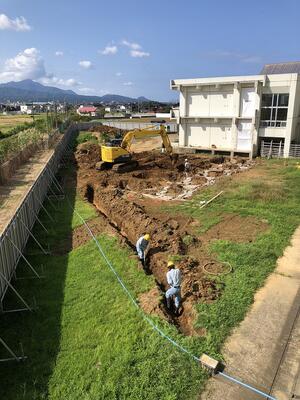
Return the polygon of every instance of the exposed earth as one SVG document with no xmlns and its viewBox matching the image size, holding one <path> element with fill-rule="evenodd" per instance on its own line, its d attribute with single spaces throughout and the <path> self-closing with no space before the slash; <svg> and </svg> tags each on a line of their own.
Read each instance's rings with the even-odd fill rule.
<svg viewBox="0 0 300 400">
<path fill-rule="evenodd" d="M 118 237 L 133 249 L 139 236 L 148 232 L 151 236 L 151 244 L 147 256 L 147 265 L 145 273 L 154 275 L 157 286 L 140 296 L 139 301 L 145 312 L 158 315 L 175 324 L 181 332 L 187 335 L 205 335 L 204 330 L 194 328 L 195 316 L 194 304 L 201 302 L 214 302 L 222 293 L 222 286 L 216 283 L 212 276 L 222 273 L 222 266 L 211 264 L 209 274 L 202 267 L 213 260 L 207 249 L 210 241 L 216 239 L 251 242 L 261 232 L 268 228 L 268 224 L 250 217 L 245 218 L 229 215 L 220 216 L 221 222 L 202 235 L 197 232 L 198 221 L 185 216 L 171 216 L 159 206 L 171 203 L 184 202 L 202 187 L 214 184 L 218 179 L 225 179 L 229 176 L 247 170 L 253 166 L 254 162 L 244 159 L 230 159 L 222 156 L 214 157 L 195 154 L 187 156 L 191 167 L 187 174 L 184 170 L 184 160 L 186 156 L 180 155 L 175 165 L 168 156 L 157 151 L 135 153 L 135 158 L 139 163 L 139 167 L 134 171 L 121 174 L 112 170 L 98 171 L 94 167 L 100 159 L 99 146 L 91 143 L 85 143 L 78 146 L 75 156 L 77 171 L 77 191 L 99 210 L 99 217 L 89 222 L 95 234 L 105 231 Z M 173 257 L 184 277 L 181 289 L 183 304 L 181 315 L 177 316 L 166 309 L 163 295 L 168 286 L 166 281 L 167 261 Z M 81 226 L 73 231 L 72 243 L 75 248 L 89 239 Z"/>
</svg>

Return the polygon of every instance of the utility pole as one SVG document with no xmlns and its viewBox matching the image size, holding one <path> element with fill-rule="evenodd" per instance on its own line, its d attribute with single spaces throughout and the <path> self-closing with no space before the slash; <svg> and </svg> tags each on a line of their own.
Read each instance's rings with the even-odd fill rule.
<svg viewBox="0 0 300 400">
<path fill-rule="evenodd" d="M 48 114 L 48 107 L 47 105 L 46 118 L 46 126 L 47 132 L 49 135 L 49 129 Z"/>
</svg>

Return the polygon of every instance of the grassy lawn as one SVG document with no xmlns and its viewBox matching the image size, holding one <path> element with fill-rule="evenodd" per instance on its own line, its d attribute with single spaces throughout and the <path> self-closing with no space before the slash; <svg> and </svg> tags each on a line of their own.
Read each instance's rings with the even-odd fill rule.
<svg viewBox="0 0 300 400">
<path fill-rule="evenodd" d="M 196 399 L 207 377 L 194 360 L 177 350 L 151 328 L 131 303 L 101 257 L 94 243 L 90 241 L 84 245 L 71 251 L 71 243 L 67 246 L 65 255 L 34 255 L 28 256 L 35 266 L 44 265 L 45 278 L 41 280 L 20 280 L 15 283 L 28 302 L 35 296 L 39 307 L 35 313 L 12 314 L 1 317 L 1 335 L 15 349 L 20 339 L 29 358 L 24 364 L 17 365 L 13 363 L 0 365 L 0 397 L 9 400 L 28 400 L 47 399 L 51 400 L 152 399 L 174 400 L 178 399 Z M 233 267 L 233 273 L 220 280 L 225 284 L 224 292 L 217 302 L 209 305 L 198 304 L 199 315 L 197 324 L 208 329 L 205 337 L 185 337 L 179 334 L 175 328 L 156 318 L 157 324 L 169 335 L 197 355 L 206 352 L 213 356 L 221 357 L 221 346 L 231 329 L 242 320 L 253 299 L 255 292 L 275 266 L 276 260 L 288 243 L 294 230 L 300 222 L 300 171 L 295 168 L 295 162 L 286 167 L 283 161 L 266 161 L 256 168 L 258 174 L 251 177 L 223 181 L 197 195 L 182 206 L 173 206 L 169 211 L 175 213 L 187 213 L 202 222 L 198 229 L 203 232 L 222 219 L 222 214 L 231 213 L 246 216 L 252 215 L 269 222 L 270 228 L 251 243 L 236 243 L 225 241 L 214 241 L 209 248 L 221 259 L 230 262 Z M 98 238 L 107 255 L 134 296 L 154 286 L 153 279 L 137 269 L 135 258 L 131 258 L 132 252 L 119 244 L 115 238 L 102 234 Z M 69 231 L 80 224 L 65 200 L 56 203 L 57 211 L 48 206 L 55 218 L 55 224 L 44 214 L 40 215 L 49 230 L 48 237 L 39 227 L 34 230 L 43 244 L 49 243 L 52 250 L 59 243 L 67 238 Z M 75 192 L 69 192 L 69 199 L 86 219 L 94 217 L 95 211 L 91 206 L 75 196 Z M 220 198 L 201 211 L 197 206 L 200 200 L 211 197 L 223 188 L 227 191 Z M 7 296 L 7 306 L 17 303 L 13 296 Z M 36 251 L 36 246 L 29 241 L 27 253 Z M 27 272 L 22 263 L 18 271 L 21 276 Z"/>
<path fill-rule="evenodd" d="M 207 338 L 210 342 L 212 350 L 219 351 L 224 340 L 230 332 L 244 317 L 250 305 L 253 301 L 253 297 L 257 289 L 262 286 L 266 278 L 274 269 L 277 258 L 281 256 L 285 247 L 287 246 L 294 231 L 300 223 L 300 170 L 296 168 L 296 161 L 290 160 L 287 166 L 283 160 L 262 161 L 255 169 L 256 173 L 246 178 L 241 175 L 234 179 L 228 184 L 228 180 L 220 181 L 214 186 L 195 196 L 192 200 L 172 209 L 172 212 L 183 212 L 200 221 L 199 233 L 203 233 L 211 227 L 222 220 L 222 215 L 230 213 L 244 217 L 253 216 L 269 224 L 270 228 L 264 233 L 259 235 L 253 243 L 236 243 L 228 241 L 216 240 L 211 243 L 209 250 L 221 260 L 230 262 L 233 267 L 233 273 L 222 278 L 216 278 L 226 286 L 223 295 L 214 304 L 198 304 L 198 310 L 199 314 L 197 323 L 198 327 L 205 327 L 207 331 Z M 200 211 L 198 206 L 201 200 L 207 200 L 222 190 L 226 191 L 221 196 L 205 208 Z"/>
</svg>

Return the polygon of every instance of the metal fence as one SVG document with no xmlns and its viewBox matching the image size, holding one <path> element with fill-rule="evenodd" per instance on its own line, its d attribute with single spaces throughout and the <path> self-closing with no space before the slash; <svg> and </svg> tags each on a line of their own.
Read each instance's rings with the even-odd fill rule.
<svg viewBox="0 0 300 400">
<path fill-rule="evenodd" d="M 260 153 L 261 157 L 265 157 L 272 158 L 270 157 L 280 158 L 284 156 L 284 142 L 282 141 L 278 142 L 268 141 L 262 141 L 261 144 L 261 149 Z"/>
<path fill-rule="evenodd" d="M 261 157 L 266 157 L 270 158 L 274 157 L 276 158 L 280 158 L 284 157 L 284 142 L 282 141 L 278 142 L 268 141 L 262 141 L 261 144 L 261 149 L 260 153 Z M 289 157 L 296 158 L 300 158 L 300 144 L 291 144 L 290 146 L 289 153 Z"/>
<path fill-rule="evenodd" d="M 112 121 L 103 121 L 103 125 L 114 127 L 119 129 L 130 130 L 139 129 L 143 129 L 150 126 L 154 126 L 158 129 L 161 124 L 157 123 L 153 123 L 149 122 L 150 123 L 142 122 L 132 122 Z M 163 124 L 166 128 L 167 132 L 172 133 L 176 133 L 177 131 L 177 123 L 175 122 L 167 122 Z"/>
<path fill-rule="evenodd" d="M 300 158 L 300 144 L 291 144 L 290 147 L 289 153 L 289 157 Z"/>
<path fill-rule="evenodd" d="M 77 126 L 70 126 L 67 130 L 59 143 L 56 147 L 53 154 L 39 175 L 19 207 L 13 217 L 0 236 L 0 300 L 2 308 L 2 302 L 8 287 L 16 269 L 18 263 L 22 255 L 31 231 L 40 210 L 43 206 L 43 202 L 47 193 L 48 189 L 52 182 L 54 174 L 58 171 L 60 160 L 69 141 L 77 130 Z"/>
</svg>

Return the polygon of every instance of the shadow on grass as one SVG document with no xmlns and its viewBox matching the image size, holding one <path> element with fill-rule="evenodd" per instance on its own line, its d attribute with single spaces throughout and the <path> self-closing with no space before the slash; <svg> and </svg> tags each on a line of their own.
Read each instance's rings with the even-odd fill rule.
<svg viewBox="0 0 300 400">
<path fill-rule="evenodd" d="M 34 302 L 34 297 L 38 308 L 33 312 L 21 312 L 2 315 L 0 319 L 0 329 L 1 335 L 16 353 L 20 354 L 19 345 L 20 341 L 23 346 L 25 355 L 29 358 L 24 362 L 14 362 L 0 363 L 0 398 L 8 400 L 26 399 L 31 400 L 48 398 L 48 382 L 54 368 L 60 344 L 61 324 L 61 314 L 64 301 L 64 289 L 68 260 L 68 253 L 72 248 L 72 239 L 71 232 L 74 225 L 73 211 L 66 199 L 61 200 L 53 199 L 43 203 L 53 219 L 53 221 L 42 210 L 39 217 L 49 233 L 46 233 L 37 221 L 32 231 L 45 249 L 50 248 L 51 254 L 44 255 L 32 238 L 29 240 L 25 250 L 26 256 L 32 265 L 43 275 L 43 279 L 33 279 L 33 274 L 25 263 L 21 261 L 17 268 L 17 280 L 11 281 L 13 285 L 31 306 Z M 76 193 L 75 189 L 77 172 L 72 159 L 69 167 L 60 170 L 59 174 L 66 183 L 66 193 L 72 207 L 75 205 Z M 9 289 L 6 296 L 4 305 L 6 309 L 20 308 L 24 307 Z M 9 356 L 1 347 L 0 358 Z M 63 251 L 57 252 L 56 250 L 63 242 Z"/>
</svg>

